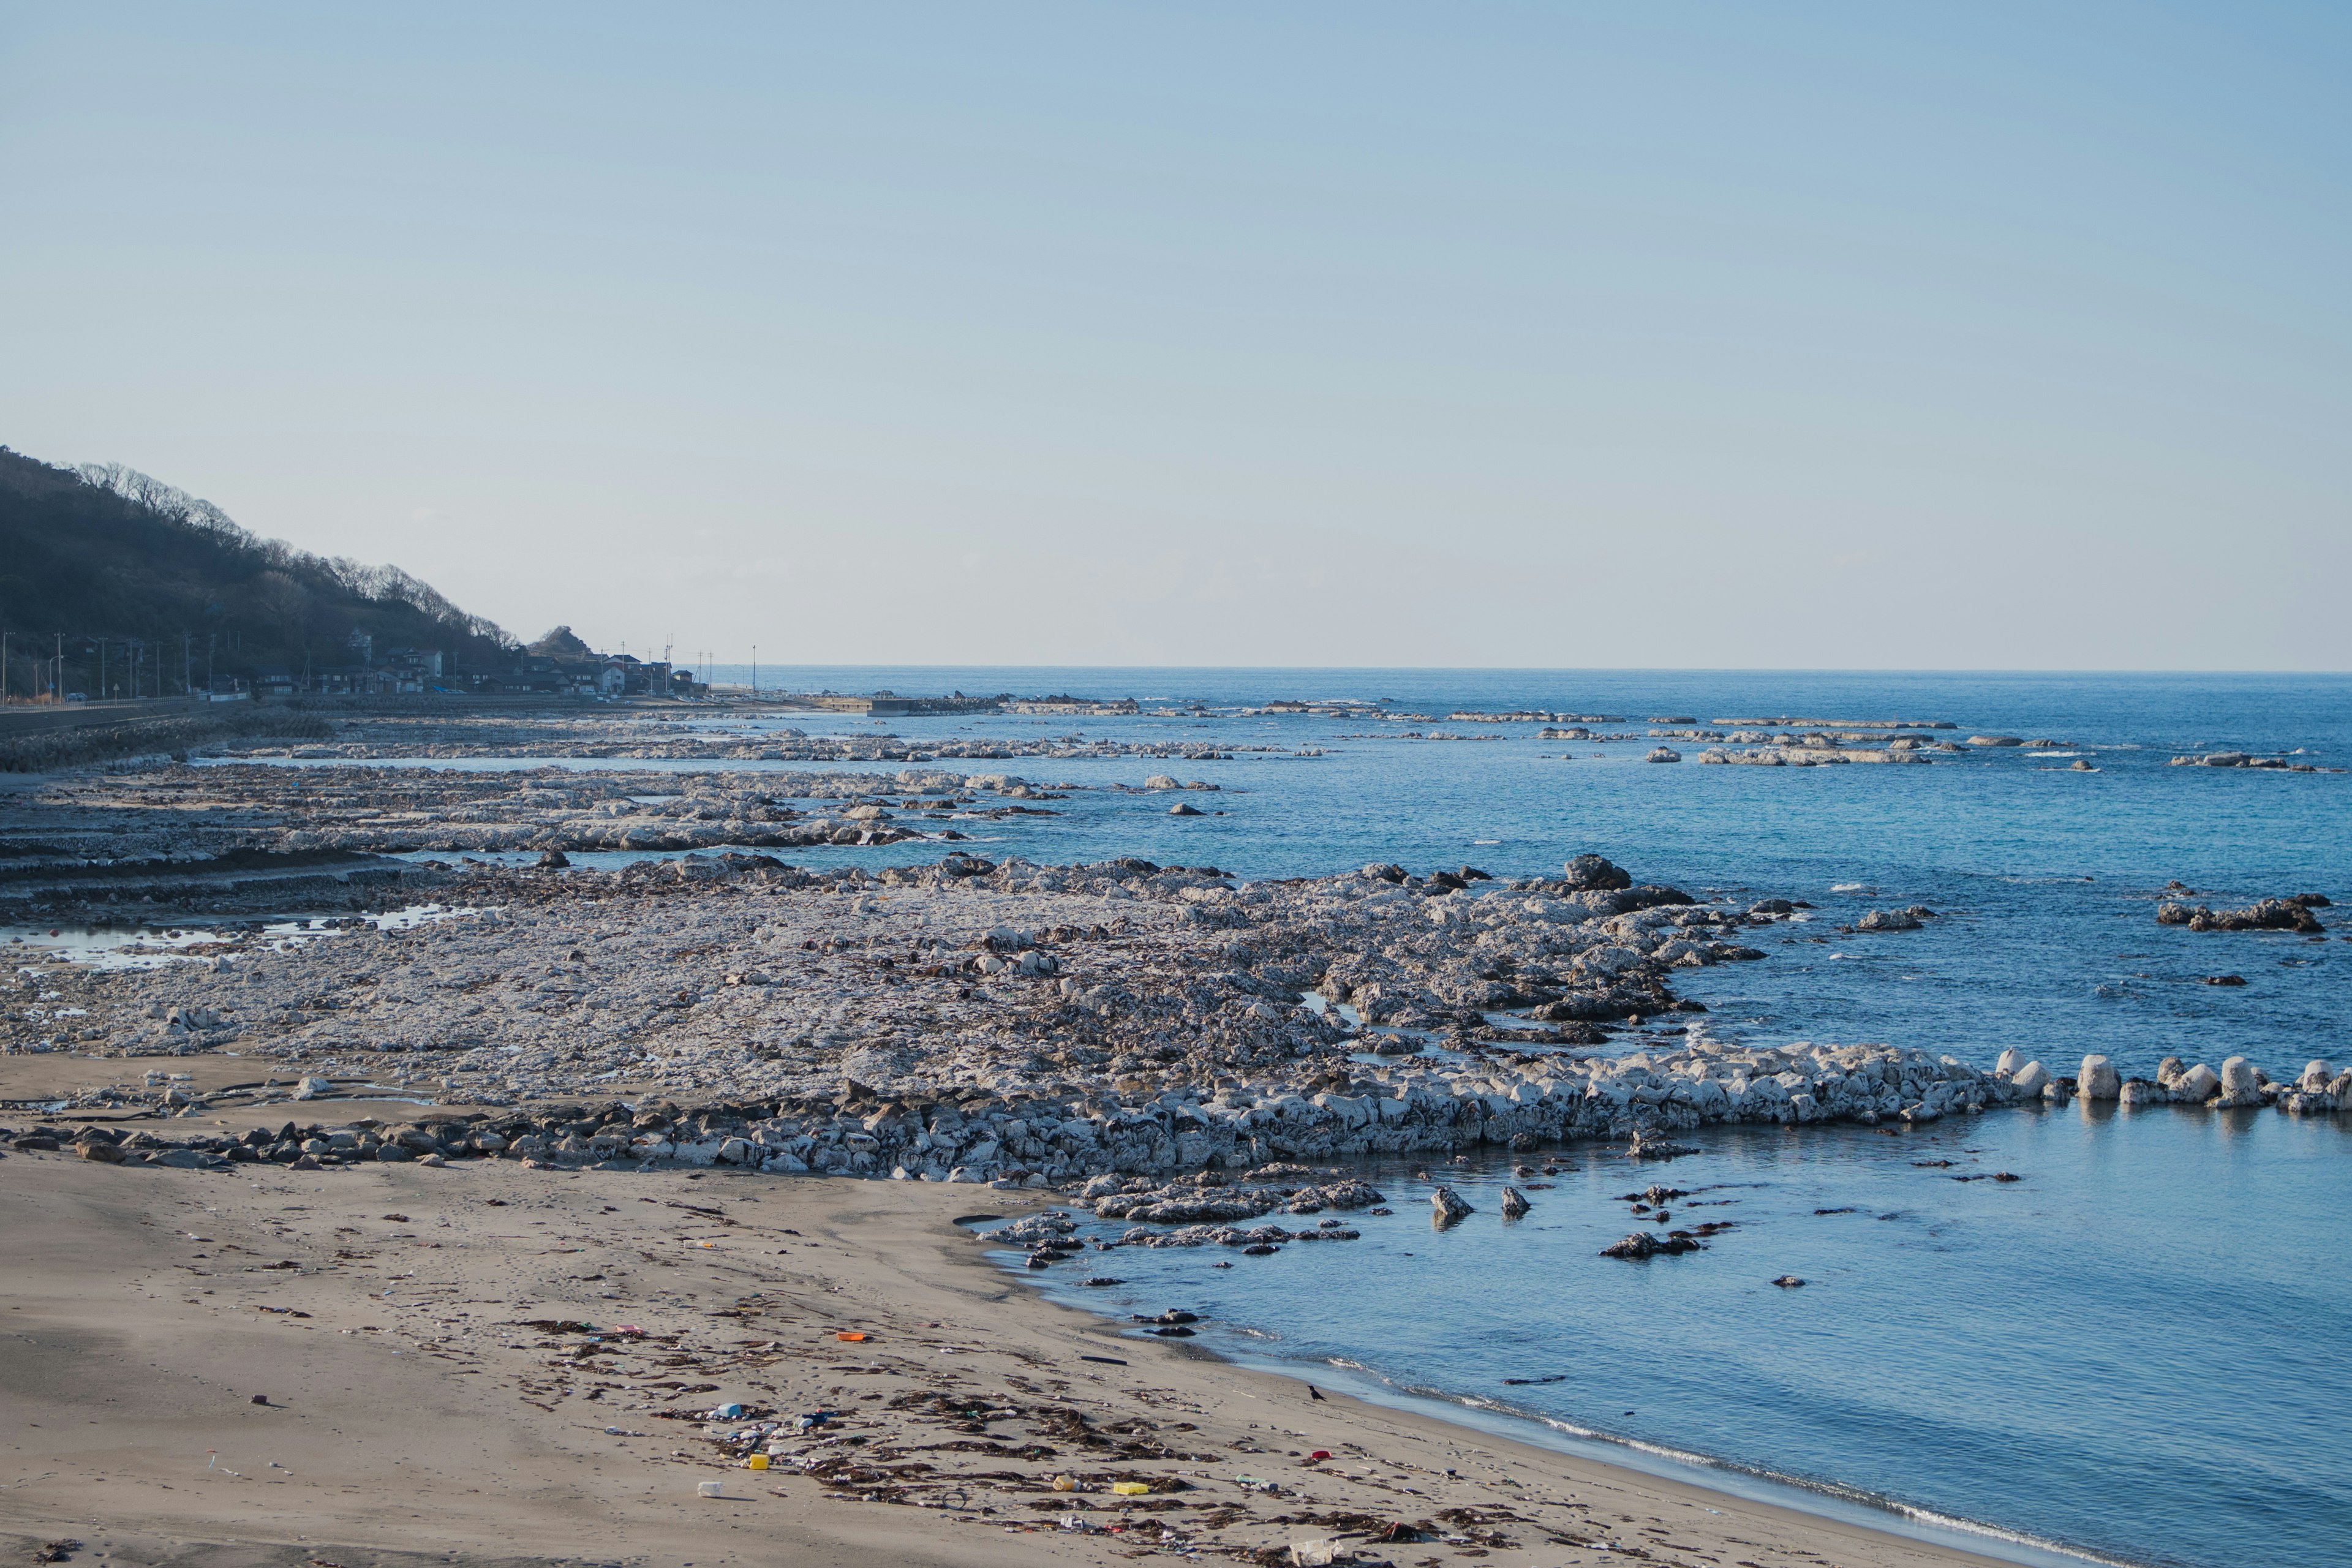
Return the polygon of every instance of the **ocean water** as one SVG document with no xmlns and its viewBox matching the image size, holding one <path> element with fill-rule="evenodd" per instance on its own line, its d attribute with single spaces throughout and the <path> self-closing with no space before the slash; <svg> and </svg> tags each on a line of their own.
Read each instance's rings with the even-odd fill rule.
<svg viewBox="0 0 2352 1568">
<path fill-rule="evenodd" d="M 1071 1266 L 1125 1277 L 1113 1291 L 1049 1285 L 1095 1310 L 1202 1310 L 1207 1342 L 1386 1392 L 1467 1403 L 1532 1435 L 1693 1457 L 1727 1479 L 1776 1476 L 1841 1505 L 1966 1521 L 1989 1544 L 2028 1539 L 2128 1562 L 2310 1568 L 2352 1561 L 2352 1424 L 2342 1388 L 2352 1332 L 2352 1120 L 2166 1110 L 2125 1117 L 2080 1109 L 1993 1113 L 1903 1136 L 1859 1128 L 1709 1131 L 1701 1154 L 1659 1169 L 1580 1147 L 1517 1225 L 1496 1216 L 1499 1162 L 1436 1171 L 1480 1208 L 1464 1226 L 1435 1233 L 1411 1168 L 1372 1170 L 1398 1208 L 1352 1245 L 1286 1248 L 1272 1258 L 1129 1248 Z M 1085 786 L 1041 816 L 966 826 L 977 842 L 792 853 L 805 864 L 927 859 L 956 847 L 1057 863 L 1132 854 L 1255 878 L 1325 874 L 1373 860 L 1534 875 L 1587 850 L 1696 893 L 1804 900 L 1813 917 L 1756 933 L 1767 961 L 1676 973 L 1715 1036 L 1762 1043 L 1880 1041 L 1990 1062 L 2012 1044 L 2064 1072 L 2093 1050 L 2145 1075 L 2167 1054 L 2213 1063 L 2243 1053 L 2276 1076 L 2352 1060 L 2352 913 L 2322 912 L 2328 936 L 2191 932 L 2153 921 L 2171 881 L 2216 904 L 2304 891 L 2352 901 L 2352 775 L 2168 766 L 2173 755 L 2230 749 L 2352 767 L 2352 678 L 1613 672 L 764 668 L 768 689 L 1079 695 L 1204 710 L 1174 716 L 712 720 L 722 727 L 897 735 L 915 744 L 1082 737 L 1214 750 L 1216 761 L 1025 758 L 940 765 Z M 2063 748 L 1937 754 L 1929 766 L 1746 767 L 1643 762 L 1653 742 L 1548 742 L 1534 725 L 1445 717 L 1525 709 L 1628 718 L 1595 731 L 1642 735 L 1654 717 L 1947 720 L 1970 733 L 2054 738 Z M 1659 1179 L 1694 1192 L 1676 1220 L 1735 1220 L 1705 1253 L 1629 1265 L 1597 1254 L 1634 1226 L 1620 1194 Z M 1242 712 L 1273 700 L 1386 699 L 1433 723 Z M 1939 911 L 1920 931 L 1859 937 L 1837 930 L 1867 908 L 1916 904 Z M 1167 796 L 1108 791 L 1160 772 L 1220 786 L 1183 796 L 1213 815 L 1171 818 Z M 2001 1169 L 2021 1182 L 1955 1181 Z"/>
<path fill-rule="evenodd" d="M 1981 1551 L 2046 1563 L 2034 1543 L 2126 1562 L 2314 1568 L 2346 1562 L 2352 1473 L 2339 1363 L 2352 1330 L 2343 1241 L 2352 1129 L 2263 1111 L 2089 1111 L 1999 1112 L 1898 1136 L 1856 1128 L 1713 1130 L 1691 1139 L 1704 1152 L 1661 1166 L 1593 1146 L 1565 1150 L 1559 1174 L 1516 1178 L 1498 1160 L 1434 1170 L 1478 1211 L 1451 1229 L 1435 1228 L 1412 1164 L 1366 1168 L 1396 1213 L 1344 1216 L 1364 1238 L 1248 1258 L 1230 1249 L 1118 1248 L 1050 1270 L 1048 1294 L 1115 1317 L 1182 1308 L 1205 1315 L 1202 1343 L 1374 1398 L 1407 1394 L 1505 1416 L 1622 1462 L 1679 1458 L 1706 1485 L 1776 1479 L 1808 1503 L 1891 1525 L 1939 1521 Z M 1673 1222 L 1731 1221 L 1704 1252 L 1633 1263 L 1600 1257 L 1601 1247 L 1640 1227 L 1622 1196 L 1654 1182 L 1685 1189 Z M 1527 1190 L 1533 1210 L 1517 1222 L 1499 1217 L 1496 1194 L 1507 1180 Z M 1087 1275 L 1122 1279 L 1114 1289 L 1079 1286 Z M 2021 1181 L 1955 1180 L 2000 1170 Z"/>
<path fill-rule="evenodd" d="M 909 742 L 1064 737 L 1219 748 L 1223 761 L 1016 758 L 940 765 L 1096 787 L 1165 773 L 1221 786 L 1181 797 L 1217 815 L 1171 818 L 1168 795 L 1080 791 L 1041 816 L 964 827 L 976 842 L 792 853 L 806 865 L 933 859 L 953 847 L 1063 863 L 1130 854 L 1256 878 L 1328 874 L 1379 859 L 1420 870 L 1473 865 L 1503 878 L 1556 872 L 1570 855 L 1599 851 L 1644 879 L 1742 898 L 1781 896 L 1816 904 L 1814 919 L 1758 934 L 1770 961 L 1682 973 L 1677 989 L 1709 1005 L 1712 1032 L 1766 1040 L 1884 1041 L 1990 1060 L 2012 1044 L 2060 1068 L 2095 1050 L 2144 1075 L 2167 1055 L 2212 1061 L 2242 1053 L 2276 1075 L 2352 1055 L 2352 952 L 2342 942 L 2158 927 L 2153 911 L 2174 880 L 2213 905 L 2305 891 L 2352 901 L 2352 775 L 2168 766 L 2171 756 L 2221 750 L 2289 753 L 2320 767 L 2352 768 L 2352 678 L 1700 673 L 802 668 L 761 667 L 763 689 L 1044 693 L 1204 703 L 1207 718 L 846 718 L 797 714 L 785 723 L 805 731 L 896 735 Z M 1958 731 L 2062 740 L 2064 751 L 1975 750 L 1921 766 L 1750 767 L 1698 764 L 1702 743 L 1674 742 L 1685 763 L 1646 763 L 1652 742 L 1545 742 L 1537 725 L 1447 721 L 1450 711 L 1531 710 L 1632 717 L 1594 731 L 1644 734 L 1651 716 L 1948 720 Z M 1236 712 L 1276 699 L 1383 699 L 1439 718 L 1431 725 Z M 1939 911 L 1919 932 L 1847 938 L 1833 929 L 1870 908 L 1917 904 Z M 1498 739 L 1407 740 L 1412 729 Z M 2244 987 L 2203 984 L 2234 973 Z"/>
</svg>

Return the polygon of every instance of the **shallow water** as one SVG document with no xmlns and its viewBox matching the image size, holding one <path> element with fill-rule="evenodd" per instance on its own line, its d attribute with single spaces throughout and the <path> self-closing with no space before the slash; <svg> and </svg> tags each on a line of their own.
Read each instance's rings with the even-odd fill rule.
<svg viewBox="0 0 2352 1568">
<path fill-rule="evenodd" d="M 2342 1562 L 2352 1487 L 2336 1360 L 2352 1332 L 2341 1243 L 2352 1127 L 2258 1111 L 2085 1112 L 1994 1112 L 1901 1135 L 1858 1129 L 1709 1131 L 1694 1158 L 1638 1164 L 1613 1149 L 1570 1149 L 1559 1174 L 1518 1178 L 1496 1163 L 1435 1170 L 1478 1210 L 1452 1230 L 1433 1227 L 1424 1182 L 1400 1165 L 1371 1171 L 1397 1214 L 1344 1216 L 1364 1237 L 1247 1258 L 1232 1250 L 1119 1248 L 1064 1265 L 1045 1277 L 1056 1299 L 1114 1315 L 1181 1307 L 1208 1314 L 1205 1343 L 1328 1377 L 1334 1363 L 1389 1384 L 1801 1483 L 1825 1495 L 1986 1523 L 2021 1537 L 2140 1562 L 2307 1568 Z M 1601 1258 L 1599 1248 L 1649 1222 L 1619 1198 L 1655 1182 L 1685 1189 L 1671 1223 L 1733 1222 L 1704 1252 L 1633 1263 Z M 1503 1182 L 1548 1183 L 1523 1220 L 1501 1220 L 1496 1194 Z M 1087 1274 L 1123 1278 L 1118 1289 L 1080 1288 Z M 2023 1179 L 1958 1181 L 2000 1170 Z"/>
</svg>

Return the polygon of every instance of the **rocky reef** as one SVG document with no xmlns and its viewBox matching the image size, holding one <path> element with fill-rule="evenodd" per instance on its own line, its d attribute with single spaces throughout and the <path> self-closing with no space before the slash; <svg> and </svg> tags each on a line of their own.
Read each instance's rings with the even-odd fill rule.
<svg viewBox="0 0 2352 1568">
<path fill-rule="evenodd" d="M 2242 910 L 2218 910 L 2171 900 L 2159 903 L 2156 918 L 2159 924 L 2185 926 L 2198 931 L 2281 931 L 2309 934 L 2321 933 L 2326 928 L 2311 910 L 2330 906 L 2330 900 L 2321 894 L 2305 894 L 2289 897 L 2263 899 Z"/>
</svg>

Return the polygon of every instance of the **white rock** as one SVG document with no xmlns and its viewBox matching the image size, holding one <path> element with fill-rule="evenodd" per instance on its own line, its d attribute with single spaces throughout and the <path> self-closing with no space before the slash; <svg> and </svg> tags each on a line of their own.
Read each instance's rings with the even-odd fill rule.
<svg viewBox="0 0 2352 1568">
<path fill-rule="evenodd" d="M 2035 1061 L 2027 1064 L 2014 1073 L 2011 1080 L 2014 1089 L 2022 1097 L 2039 1096 L 2052 1082 L 2051 1075 L 2041 1063 Z"/>
<path fill-rule="evenodd" d="M 2110 1060 L 2105 1055 L 2091 1054 L 2083 1058 L 2077 1076 L 2077 1091 L 2088 1100 L 2105 1101 L 2117 1099 L 2120 1089 L 2120 1078 Z"/>
<path fill-rule="evenodd" d="M 2026 1059 L 2021 1050 L 2013 1047 L 2003 1049 L 1997 1061 L 1995 1069 L 1998 1074 L 2013 1077 L 2025 1064 Z"/>
<path fill-rule="evenodd" d="M 2209 1065 L 2199 1063 L 2188 1068 L 2177 1076 L 2172 1086 L 2174 1097 L 2179 1102 L 2202 1104 L 2213 1097 L 2221 1088 L 2221 1078 Z"/>
<path fill-rule="evenodd" d="M 2260 1081 L 2256 1069 L 2248 1058 L 2242 1056 L 2234 1056 L 2226 1059 L 2221 1068 L 2221 1088 L 2224 1103 L 2234 1106 L 2260 1103 Z"/>
</svg>

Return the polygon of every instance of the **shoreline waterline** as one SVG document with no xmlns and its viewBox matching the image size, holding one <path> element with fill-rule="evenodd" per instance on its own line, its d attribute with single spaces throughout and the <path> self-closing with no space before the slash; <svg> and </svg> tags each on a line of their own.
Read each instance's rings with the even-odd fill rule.
<svg viewBox="0 0 2352 1568">
<path fill-rule="evenodd" d="M 2153 1561 L 2105 1553 L 2046 1540 L 1995 1524 L 1955 1516 L 1865 1489 L 1778 1473 L 1685 1448 L 1677 1448 L 1579 1426 L 1537 1412 L 1432 1387 L 1403 1385 L 1368 1366 L 1320 1358 L 1310 1366 L 1302 1360 L 1251 1353 L 1222 1336 L 1188 1342 L 1182 1353 L 1302 1386 L 1331 1390 L 1376 1406 L 1418 1415 L 1464 1431 L 1500 1438 L 1719 1496 L 1891 1535 L 1918 1544 L 1988 1557 L 2025 1568 L 2158 1568 Z M 1021 1287 L 1027 1299 L 1111 1328 L 1134 1327 L 1107 1310 L 1056 1293 L 1018 1262 L 1019 1253 L 993 1247 L 982 1255 L 991 1272 Z"/>
</svg>

